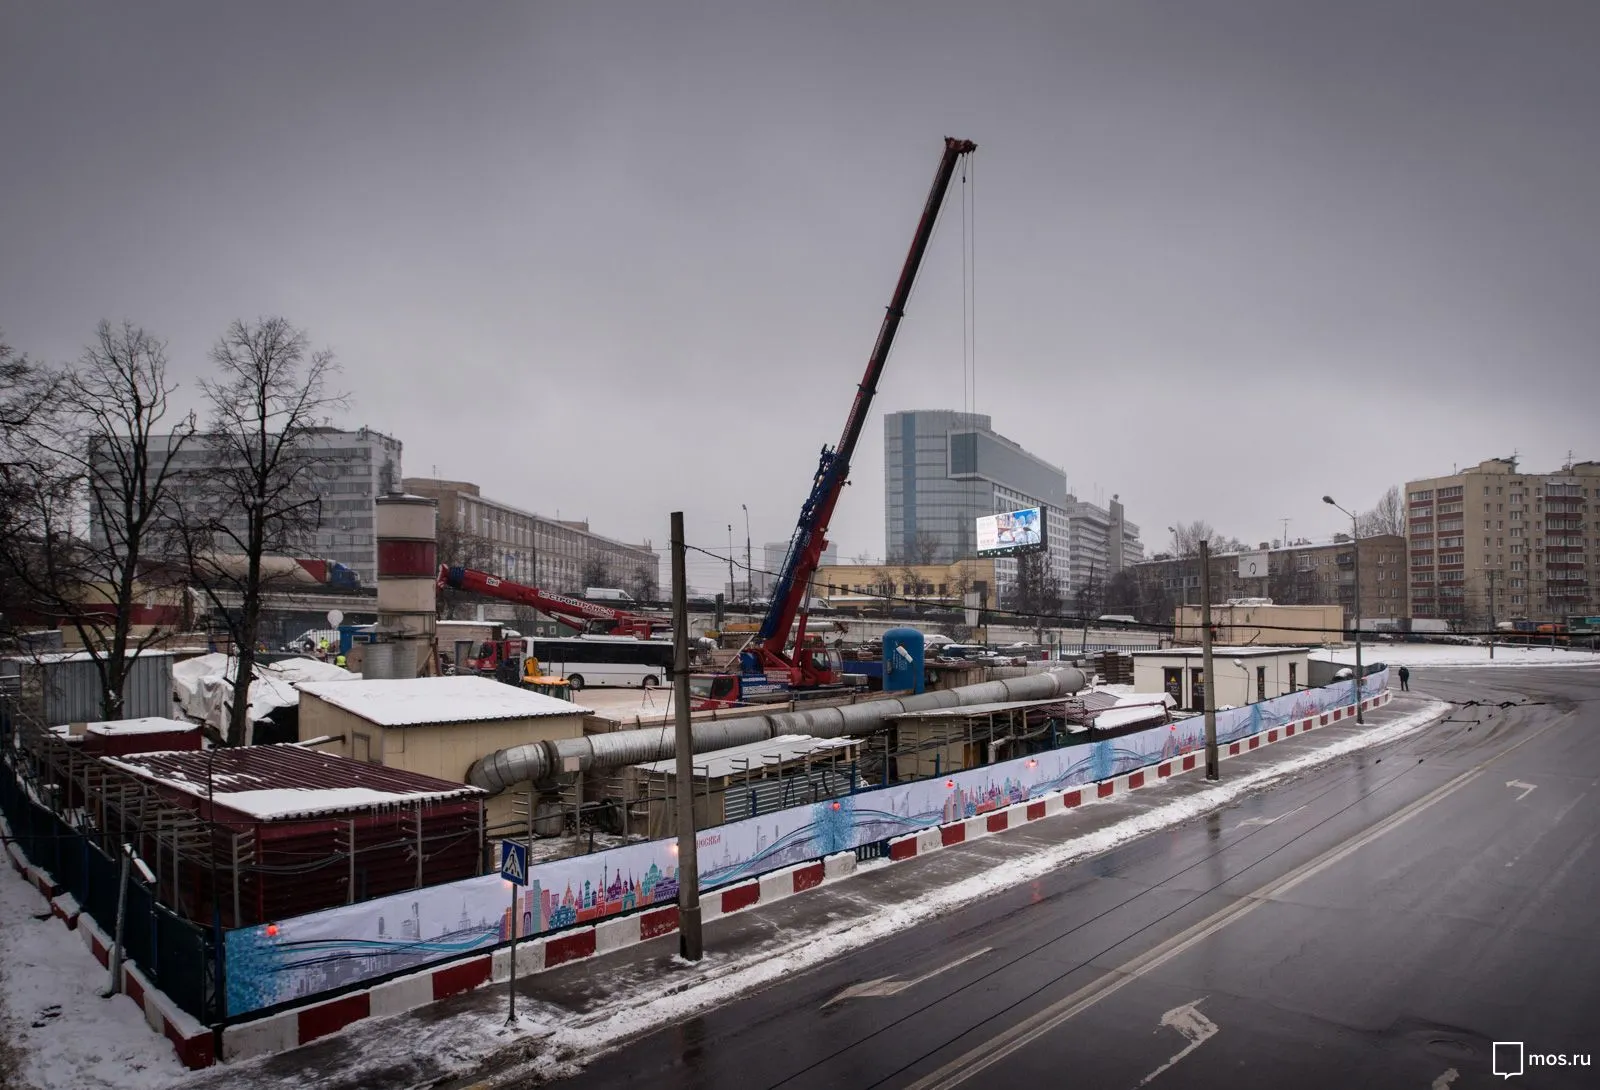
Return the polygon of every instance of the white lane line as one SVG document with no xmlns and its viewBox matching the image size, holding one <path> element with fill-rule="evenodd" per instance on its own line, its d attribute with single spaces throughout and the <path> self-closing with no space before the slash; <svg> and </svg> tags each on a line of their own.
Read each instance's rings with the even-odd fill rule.
<svg viewBox="0 0 1600 1090">
<path fill-rule="evenodd" d="M 1161 1025 L 1174 1027 L 1189 1043 L 1167 1061 L 1142 1079 L 1138 1085 L 1143 1087 L 1177 1063 L 1218 1032 L 1219 1027 L 1197 1009 L 1203 998 L 1165 1012 L 1161 1019 Z"/>
<path fill-rule="evenodd" d="M 1457 1070 L 1453 1068 L 1447 1070 L 1433 1081 L 1431 1085 L 1431 1090 L 1448 1090 L 1449 1086 L 1459 1077 Z"/>
<path fill-rule="evenodd" d="M 1516 801 L 1521 801 L 1527 797 L 1530 793 L 1537 789 L 1537 785 L 1530 784 L 1514 779 L 1506 781 L 1505 786 L 1514 789 L 1522 789 Z"/>
<path fill-rule="evenodd" d="M 1137 956 L 1107 974 L 1000 1033 L 908 1086 L 905 1090 L 949 1090 L 1046 1035 L 1090 1007 L 1153 970 L 1165 964 L 1270 900 L 1279 897 L 1422 813 L 1479 777 L 1489 765 L 1562 724 L 1573 713 L 1567 713 L 1418 799 L 1356 837 L 1312 859 Z"/>
<path fill-rule="evenodd" d="M 1236 825 L 1235 829 L 1247 826 L 1266 826 L 1293 815 L 1306 808 L 1306 804 L 1287 812 L 1270 818 L 1262 817 L 1255 817 L 1243 820 Z"/>
</svg>

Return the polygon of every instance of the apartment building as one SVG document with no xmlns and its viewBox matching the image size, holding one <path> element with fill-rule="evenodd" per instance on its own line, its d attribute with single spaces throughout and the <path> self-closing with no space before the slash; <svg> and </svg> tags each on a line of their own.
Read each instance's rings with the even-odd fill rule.
<svg viewBox="0 0 1600 1090">
<path fill-rule="evenodd" d="M 1240 598 L 1269 598 L 1278 605 L 1342 605 L 1347 619 L 1355 618 L 1355 567 L 1359 550 L 1361 616 L 1371 619 L 1404 617 L 1407 612 L 1406 539 L 1399 535 L 1374 535 L 1353 544 L 1350 536 L 1341 534 L 1324 543 L 1303 542 L 1277 549 L 1265 545 L 1253 551 L 1217 553 L 1211 556 L 1211 594 L 1213 605 Z M 1201 603 L 1199 557 L 1163 557 L 1129 566 L 1145 587 L 1163 590 L 1175 606 Z M 1253 564 L 1259 575 L 1247 575 Z M 1265 557 L 1264 568 L 1255 558 Z"/>
<path fill-rule="evenodd" d="M 1410 604 L 1412 617 L 1445 619 L 1464 628 L 1486 630 L 1492 620 L 1527 619 L 1537 622 L 1556 622 L 1600 611 L 1600 581 L 1593 578 L 1593 567 L 1600 552 L 1600 529 L 1588 517 L 1600 497 L 1600 462 L 1571 463 L 1552 473 L 1526 473 L 1511 459 L 1491 459 L 1452 475 L 1412 481 L 1405 486 Z"/>
<path fill-rule="evenodd" d="M 606 585 L 622 588 L 640 597 L 654 598 L 660 593 L 659 556 L 649 543 L 629 544 L 592 532 L 587 521 L 562 520 L 543 516 L 485 496 L 476 483 L 426 478 L 405 478 L 404 487 L 408 493 L 435 499 L 439 504 L 441 560 L 479 566 L 503 578 L 568 594 L 581 594 L 586 584 L 586 574 L 604 578 Z M 445 556 L 453 540 L 462 556 Z"/>
<path fill-rule="evenodd" d="M 400 486 L 402 441 L 365 427 L 353 431 L 321 426 L 310 430 L 300 448 L 313 464 L 305 493 L 320 499 L 315 527 L 272 545 L 275 552 L 335 561 L 355 570 L 365 586 L 376 584 L 377 551 L 375 534 L 377 497 Z M 216 496 L 216 470 L 223 466 L 228 453 L 202 436 L 188 437 L 170 458 L 171 475 L 166 486 L 171 511 L 211 511 L 219 500 L 228 498 Z M 149 437 L 151 475 L 166 464 L 174 439 L 168 434 Z M 97 511 L 90 510 L 90 540 L 102 546 L 106 531 Z M 241 537 L 245 534 L 242 516 L 222 513 L 222 523 Z M 217 548 L 227 552 L 227 542 L 220 542 Z"/>
</svg>

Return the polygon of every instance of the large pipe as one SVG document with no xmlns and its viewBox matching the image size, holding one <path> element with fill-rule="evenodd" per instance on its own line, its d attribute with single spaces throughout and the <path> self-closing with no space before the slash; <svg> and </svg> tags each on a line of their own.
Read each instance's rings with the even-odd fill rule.
<svg viewBox="0 0 1600 1090">
<path fill-rule="evenodd" d="M 765 715 L 696 722 L 690 729 L 694 754 L 765 741 L 783 735 L 807 735 L 817 737 L 864 736 L 879 730 L 887 718 L 906 712 L 989 703 L 1049 699 L 1079 692 L 1087 682 L 1082 670 L 1062 668 L 1041 673 L 909 696 Z M 572 770 L 569 762 L 575 758 L 579 770 L 589 772 L 666 759 L 676 752 L 671 724 L 655 727 L 526 744 L 503 749 L 475 761 L 468 771 L 467 782 L 495 794 L 516 783 L 543 781 L 554 774 Z"/>
</svg>

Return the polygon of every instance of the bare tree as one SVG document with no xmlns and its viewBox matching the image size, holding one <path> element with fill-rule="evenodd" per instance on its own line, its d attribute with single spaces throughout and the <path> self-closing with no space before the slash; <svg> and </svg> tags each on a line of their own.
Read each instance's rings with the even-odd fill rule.
<svg viewBox="0 0 1600 1090">
<path fill-rule="evenodd" d="M 1202 541 L 1212 544 L 1220 543 L 1220 539 L 1211 525 L 1204 520 L 1196 520 L 1190 523 L 1177 522 L 1173 528 L 1176 556 L 1187 557 L 1197 555 Z"/>
<path fill-rule="evenodd" d="M 1035 629 L 1036 641 L 1043 642 L 1045 629 L 1059 622 L 1062 602 L 1059 582 L 1053 572 L 1048 554 L 1040 551 L 1018 555 L 1016 579 L 1005 604 L 1006 608 L 1019 615 L 1017 619 L 1031 625 Z"/>
<path fill-rule="evenodd" d="M 137 614 L 151 604 L 139 601 L 159 580 L 156 562 L 171 554 L 171 493 L 177 457 L 196 432 L 193 413 L 178 421 L 169 434 L 158 434 L 175 386 L 167 380 L 165 344 L 128 321 L 118 326 L 102 321 L 79 362 L 58 376 L 49 426 L 33 428 L 30 488 L 20 514 L 30 525 L 21 549 L 5 550 L 0 561 L 23 585 L 39 609 L 72 626 L 96 666 L 101 692 L 101 715 L 112 720 L 122 718 L 126 677 L 140 653 L 169 634 L 182 617 L 182 600 L 169 577 L 166 609 Z"/>
<path fill-rule="evenodd" d="M 345 407 L 347 395 L 330 392 L 328 384 L 338 369 L 331 352 L 311 349 L 307 335 L 279 316 L 250 324 L 235 320 L 210 352 L 217 376 L 201 383 L 212 411 L 201 441 L 211 457 L 198 489 L 202 499 L 186 520 L 189 559 L 197 582 L 228 629 L 236 652 L 228 744 L 243 744 L 248 726 L 249 693 L 268 582 L 262 558 L 305 547 L 321 523 L 321 487 L 329 474 L 326 458 L 313 447 L 313 439 L 332 411 Z"/>
<path fill-rule="evenodd" d="M 436 531 L 438 561 L 445 566 L 484 570 L 489 570 L 494 561 L 495 549 L 493 543 L 487 538 L 451 521 L 440 519 Z M 436 592 L 436 607 L 442 619 L 457 619 L 465 610 L 467 605 L 475 596 L 447 588 L 438 588 Z"/>
<path fill-rule="evenodd" d="M 913 603 L 920 605 L 923 594 L 923 581 L 921 573 L 910 564 L 904 564 L 896 571 L 894 576 L 898 581 L 899 585 L 897 589 L 901 597 L 910 598 Z M 896 603 L 890 602 L 891 607 Z"/>
<path fill-rule="evenodd" d="M 641 602 L 655 602 L 659 594 L 659 583 L 656 565 L 641 562 L 635 569 L 628 588 L 635 598 Z"/>
<path fill-rule="evenodd" d="M 582 569 L 582 576 L 583 588 L 594 587 L 610 587 L 613 575 L 610 563 L 605 557 L 598 555 L 592 555 L 585 559 Z"/>
<path fill-rule="evenodd" d="M 1360 515 L 1357 521 L 1358 533 L 1363 537 L 1386 535 L 1404 536 L 1406 532 L 1406 518 L 1400 488 L 1392 485 L 1372 509 Z"/>
<path fill-rule="evenodd" d="M 906 558 L 909 563 L 920 565 L 932 565 L 936 561 L 940 548 L 940 542 L 937 535 L 927 530 L 917 530 L 906 552 Z"/>
<path fill-rule="evenodd" d="M 31 514 L 35 505 L 40 465 L 35 429 L 44 426 L 54 407 L 60 375 L 38 365 L 6 343 L 0 331 L 0 555 L 30 556 L 38 544 Z M 6 564 L 0 562 L 0 632 L 12 628 L 30 601 L 25 584 Z"/>
</svg>

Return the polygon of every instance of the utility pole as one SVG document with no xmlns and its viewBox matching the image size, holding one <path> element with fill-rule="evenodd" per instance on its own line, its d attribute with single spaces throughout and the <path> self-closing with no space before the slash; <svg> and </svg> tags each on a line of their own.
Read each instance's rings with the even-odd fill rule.
<svg viewBox="0 0 1600 1090">
<path fill-rule="evenodd" d="M 699 961 L 702 956 L 701 914 L 698 895 L 697 843 L 693 807 L 693 757 L 689 702 L 688 615 L 683 512 L 672 512 L 671 517 L 671 561 L 673 581 L 674 689 L 673 693 L 676 752 L 676 799 L 678 843 L 678 883 L 680 954 L 687 961 Z"/>
<path fill-rule="evenodd" d="M 735 574 L 734 544 L 732 523 L 727 525 L 728 532 L 729 552 L 728 562 L 729 580 L 728 592 L 730 599 L 737 599 L 737 593 Z M 747 594 L 746 609 L 749 605 Z"/>
<path fill-rule="evenodd" d="M 1490 568 L 1487 572 L 1488 578 L 1488 589 L 1489 635 L 1488 639 L 1489 655 L 1491 662 L 1495 656 L 1495 596 L 1497 571 Z"/>
<path fill-rule="evenodd" d="M 746 600 L 753 603 L 753 564 L 751 538 L 747 505 L 742 503 L 741 507 L 744 512 L 746 527 L 746 552 L 747 592 Z"/>
<path fill-rule="evenodd" d="M 1095 569 L 1094 561 L 1092 559 L 1088 581 L 1085 586 L 1085 594 L 1081 603 L 1084 611 L 1080 656 L 1086 656 L 1087 637 L 1089 632 Z"/>
<path fill-rule="evenodd" d="M 1216 726 L 1216 708 L 1213 663 L 1213 645 L 1211 627 L 1211 600 L 1209 543 L 1203 540 L 1198 543 L 1201 569 L 1201 613 L 1204 700 L 1203 705 L 1206 748 L 1206 779 L 1215 781 L 1220 779 L 1219 757 Z"/>
</svg>

